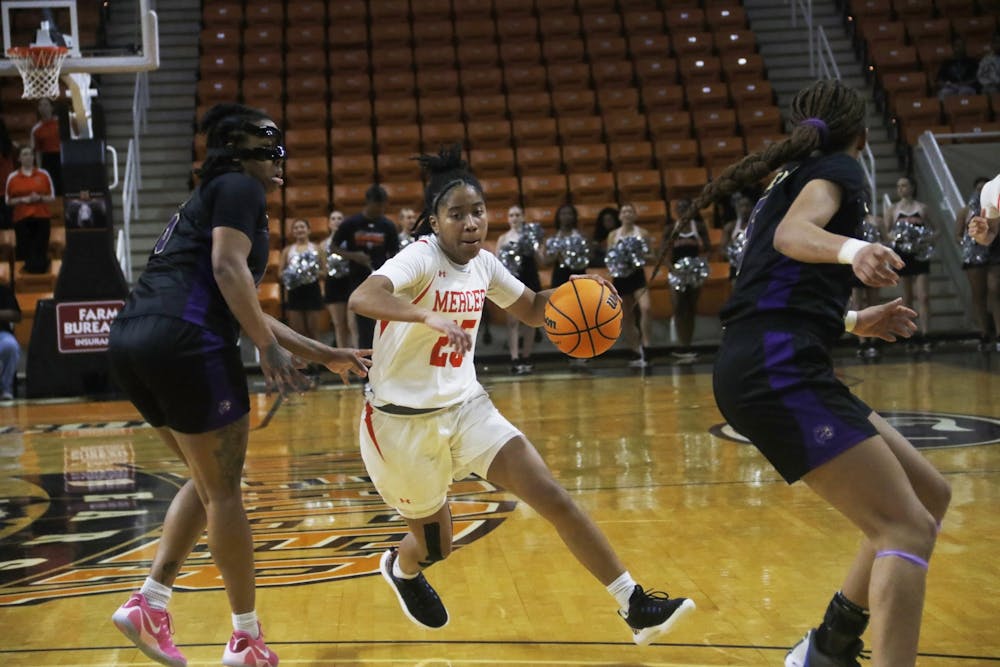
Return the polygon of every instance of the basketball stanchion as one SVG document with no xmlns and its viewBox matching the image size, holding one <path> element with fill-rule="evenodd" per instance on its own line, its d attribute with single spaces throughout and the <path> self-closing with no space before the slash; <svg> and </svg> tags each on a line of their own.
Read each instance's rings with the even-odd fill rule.
<svg viewBox="0 0 1000 667">
<path fill-rule="evenodd" d="M 59 77 L 62 64 L 69 51 L 65 46 L 47 46 L 35 45 L 24 47 L 13 47 L 7 50 L 7 55 L 15 64 L 22 78 L 23 84 L 22 99 L 58 98 L 59 94 Z"/>
</svg>

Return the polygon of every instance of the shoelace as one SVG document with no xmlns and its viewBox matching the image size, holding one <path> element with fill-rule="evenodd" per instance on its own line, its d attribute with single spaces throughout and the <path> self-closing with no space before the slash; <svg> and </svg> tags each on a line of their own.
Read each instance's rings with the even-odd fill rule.
<svg viewBox="0 0 1000 667">
<path fill-rule="evenodd" d="M 668 593 L 655 590 L 645 591 L 642 587 L 637 585 L 637 589 L 643 598 L 643 602 L 638 609 L 643 612 L 652 612 L 658 609 L 656 602 L 666 601 L 670 599 Z"/>
</svg>

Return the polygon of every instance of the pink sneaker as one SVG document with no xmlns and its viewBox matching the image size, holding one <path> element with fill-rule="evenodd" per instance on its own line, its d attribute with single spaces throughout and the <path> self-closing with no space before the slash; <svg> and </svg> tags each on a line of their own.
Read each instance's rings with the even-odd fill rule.
<svg viewBox="0 0 1000 667">
<path fill-rule="evenodd" d="M 268 649 L 264 641 L 264 636 L 259 622 L 258 629 L 259 636 L 255 639 L 247 633 L 242 631 L 234 631 L 223 655 L 222 664 L 228 667 L 276 667 L 279 663 L 279 659 L 276 653 Z"/>
<path fill-rule="evenodd" d="M 152 609 L 142 594 L 136 592 L 112 615 L 112 620 L 116 627 L 141 651 L 149 658 L 169 667 L 186 667 L 187 661 L 173 643 L 171 618 L 168 612 Z"/>
</svg>

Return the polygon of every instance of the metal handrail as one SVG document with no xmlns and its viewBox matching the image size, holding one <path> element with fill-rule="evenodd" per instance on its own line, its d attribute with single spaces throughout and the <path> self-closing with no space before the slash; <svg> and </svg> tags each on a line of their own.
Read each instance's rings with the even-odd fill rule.
<svg viewBox="0 0 1000 667">
<path fill-rule="evenodd" d="M 123 216 L 122 237 L 120 238 L 119 255 L 118 259 L 126 279 L 130 284 L 132 281 L 131 234 L 131 224 L 133 217 L 137 217 L 139 212 L 138 201 L 138 190 L 137 169 L 138 161 L 135 141 L 131 138 L 128 143 L 125 171 L 122 190 Z"/>
<path fill-rule="evenodd" d="M 791 0 L 791 24 L 793 28 L 797 27 L 798 19 L 797 9 L 801 11 L 804 21 L 807 35 L 809 60 L 810 75 L 816 77 L 816 70 L 813 25 L 813 15 L 812 0 Z"/>
</svg>

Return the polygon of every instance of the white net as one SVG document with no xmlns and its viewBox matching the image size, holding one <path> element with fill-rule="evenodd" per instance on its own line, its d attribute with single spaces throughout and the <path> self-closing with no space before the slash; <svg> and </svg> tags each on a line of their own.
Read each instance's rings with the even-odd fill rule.
<svg viewBox="0 0 1000 667">
<path fill-rule="evenodd" d="M 59 97 L 59 76 L 62 63 L 68 53 L 68 48 L 57 46 L 33 46 L 31 47 L 14 47 L 7 51 L 7 57 L 14 61 L 23 81 L 23 89 L 22 98 L 27 99 L 52 98 Z"/>
</svg>

